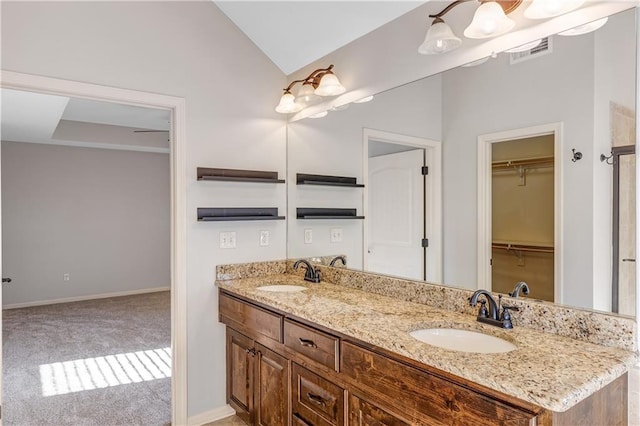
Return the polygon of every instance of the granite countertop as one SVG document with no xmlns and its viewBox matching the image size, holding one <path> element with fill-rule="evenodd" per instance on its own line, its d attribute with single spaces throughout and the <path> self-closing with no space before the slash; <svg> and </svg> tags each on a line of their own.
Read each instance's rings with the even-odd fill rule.
<svg viewBox="0 0 640 426">
<path fill-rule="evenodd" d="M 216 285 L 230 292 L 333 330 L 498 391 L 556 412 L 565 411 L 622 375 L 637 361 L 637 354 L 623 349 L 601 346 L 523 327 L 506 330 L 477 322 L 474 317 L 329 283 L 311 284 L 292 274 L 279 274 L 256 278 L 218 280 Z M 494 354 L 468 353 L 443 349 L 423 343 L 410 336 L 409 332 L 418 329 L 444 327 L 466 329 L 496 336 L 514 343 L 518 348 L 510 352 Z M 280 293 L 257 290 L 259 286 L 279 284 L 306 286 L 307 290 L 294 293 Z"/>
</svg>

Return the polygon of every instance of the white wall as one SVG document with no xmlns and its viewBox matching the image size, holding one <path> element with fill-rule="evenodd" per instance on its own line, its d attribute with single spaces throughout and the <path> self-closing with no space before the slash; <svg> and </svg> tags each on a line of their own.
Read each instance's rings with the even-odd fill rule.
<svg viewBox="0 0 640 426">
<path fill-rule="evenodd" d="M 593 227 L 594 241 L 593 263 L 594 267 L 594 308 L 598 309 L 609 310 L 611 306 L 612 247 L 611 233 L 612 225 L 612 167 L 600 161 L 600 154 L 610 155 L 612 142 L 610 120 L 610 103 L 614 102 L 635 111 L 635 71 L 636 67 L 635 44 L 631 42 L 635 37 L 636 18 L 635 13 L 627 12 L 610 17 L 608 23 L 595 33 L 594 60 L 594 141 L 593 152 L 588 156 L 593 163 L 594 175 L 593 179 L 594 191 L 593 207 L 594 215 Z"/>
<path fill-rule="evenodd" d="M 224 327 L 217 322 L 217 294 L 214 282 L 216 264 L 284 258 L 286 254 L 286 228 L 284 222 L 197 223 L 196 208 L 205 206 L 274 206 L 285 212 L 285 185 L 196 182 L 196 167 L 203 166 L 273 170 L 284 176 L 286 165 L 284 118 L 273 111 L 286 77 L 209 1 L 197 2 L 2 2 L 2 69 L 184 97 L 186 101 L 187 174 L 187 210 L 192 218 L 187 230 L 188 368 L 188 413 L 193 416 L 225 405 L 225 387 Z M 238 249 L 222 250 L 217 247 L 220 230 L 238 231 Z M 271 230 L 271 244 L 267 247 L 258 247 L 260 229 Z"/>
<path fill-rule="evenodd" d="M 441 131 L 441 77 L 438 75 L 377 95 L 371 102 L 351 105 L 347 110 L 330 112 L 328 116 L 320 119 L 307 119 L 289 124 L 288 131 L 289 251 L 289 257 L 303 257 L 342 254 L 347 254 L 349 268 L 361 269 L 363 262 L 363 222 L 359 220 L 296 220 L 296 207 L 319 207 L 356 208 L 359 215 L 363 214 L 363 190 L 358 188 L 342 188 L 304 185 L 296 185 L 296 173 L 305 173 L 356 177 L 358 183 L 363 183 L 363 129 L 367 128 L 440 141 Z M 330 232 L 331 228 L 343 228 L 343 243 L 330 243 Z M 313 244 L 304 244 L 304 229 L 313 229 Z"/>
<path fill-rule="evenodd" d="M 2 185 L 3 273 L 13 279 L 12 284 L 3 286 L 3 306 L 158 288 L 170 288 L 169 156 L 165 154 L 145 153 L 10 142 L 1 143 L 2 155 Z M 69 281 L 62 281 L 65 273 L 69 274 Z"/>
</svg>

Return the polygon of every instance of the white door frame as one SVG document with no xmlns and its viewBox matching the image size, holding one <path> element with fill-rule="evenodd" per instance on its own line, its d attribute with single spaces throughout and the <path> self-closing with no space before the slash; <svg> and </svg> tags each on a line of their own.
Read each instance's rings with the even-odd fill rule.
<svg viewBox="0 0 640 426">
<path fill-rule="evenodd" d="M 478 152 L 477 201 L 478 205 L 477 240 L 477 263 L 478 289 L 491 290 L 492 273 L 490 264 L 492 255 L 492 193 L 491 189 L 492 175 L 492 144 L 500 142 L 553 134 L 554 138 L 554 299 L 554 303 L 562 304 L 562 242 L 563 216 L 562 211 L 563 141 L 563 122 L 558 122 L 529 127 L 510 130 L 478 136 Z"/>
<path fill-rule="evenodd" d="M 367 269 L 368 229 L 369 224 L 368 189 L 368 147 L 370 139 L 387 143 L 410 146 L 425 149 L 425 160 L 429 167 L 429 175 L 430 179 L 426 179 L 425 186 L 425 227 L 429 241 L 429 247 L 426 252 L 425 269 L 427 273 L 427 277 L 430 282 L 442 283 L 442 172 L 442 155 L 441 142 L 424 138 L 371 129 L 363 128 L 363 182 L 365 186 L 363 193 L 363 213 L 364 217 L 363 236 L 363 269 Z"/>
<path fill-rule="evenodd" d="M 170 172 L 171 176 L 171 331 L 172 366 L 171 384 L 172 392 L 172 425 L 187 425 L 187 358 L 186 265 L 186 186 L 185 165 L 186 125 L 185 102 L 183 98 L 59 79 L 1 70 L 0 76 L 0 87 L 4 88 L 124 104 L 143 107 L 165 109 L 171 112 Z"/>
</svg>

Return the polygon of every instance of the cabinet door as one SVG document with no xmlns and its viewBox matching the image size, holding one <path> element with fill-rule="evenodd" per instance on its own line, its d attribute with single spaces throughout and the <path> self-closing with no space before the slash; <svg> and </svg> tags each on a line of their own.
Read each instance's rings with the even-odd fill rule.
<svg viewBox="0 0 640 426">
<path fill-rule="evenodd" d="M 350 393 L 349 398 L 349 408 L 348 413 L 350 426 L 409 426 L 409 424 L 378 407 Z"/>
<path fill-rule="evenodd" d="M 252 424 L 253 401 L 254 357 L 255 352 L 253 340 L 227 327 L 227 399 L 229 403 L 236 411 L 239 416 L 247 423 Z"/>
<path fill-rule="evenodd" d="M 255 420 L 257 425 L 264 426 L 283 426 L 288 424 L 289 412 L 289 404 L 290 400 L 288 391 L 289 377 L 289 371 L 287 359 L 281 356 L 261 345 L 256 344 L 257 355 L 256 362 L 255 399 Z"/>
</svg>

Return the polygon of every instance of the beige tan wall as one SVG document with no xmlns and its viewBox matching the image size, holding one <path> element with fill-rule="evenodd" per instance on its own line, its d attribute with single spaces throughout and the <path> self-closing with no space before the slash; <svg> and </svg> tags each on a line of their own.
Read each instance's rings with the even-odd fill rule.
<svg viewBox="0 0 640 426">
<path fill-rule="evenodd" d="M 527 166 L 523 174 L 516 169 L 494 170 L 492 182 L 492 227 L 493 241 L 513 244 L 534 245 L 553 247 L 554 243 L 554 167 Z M 554 253 L 542 253 L 497 249 L 492 250 L 492 290 L 504 293 L 510 292 L 517 281 L 526 281 L 531 289 L 530 297 L 552 301 L 554 297 Z M 554 140 L 552 135 L 546 136 L 492 144 L 492 161 L 517 160 L 531 158 L 554 157 Z"/>
</svg>

